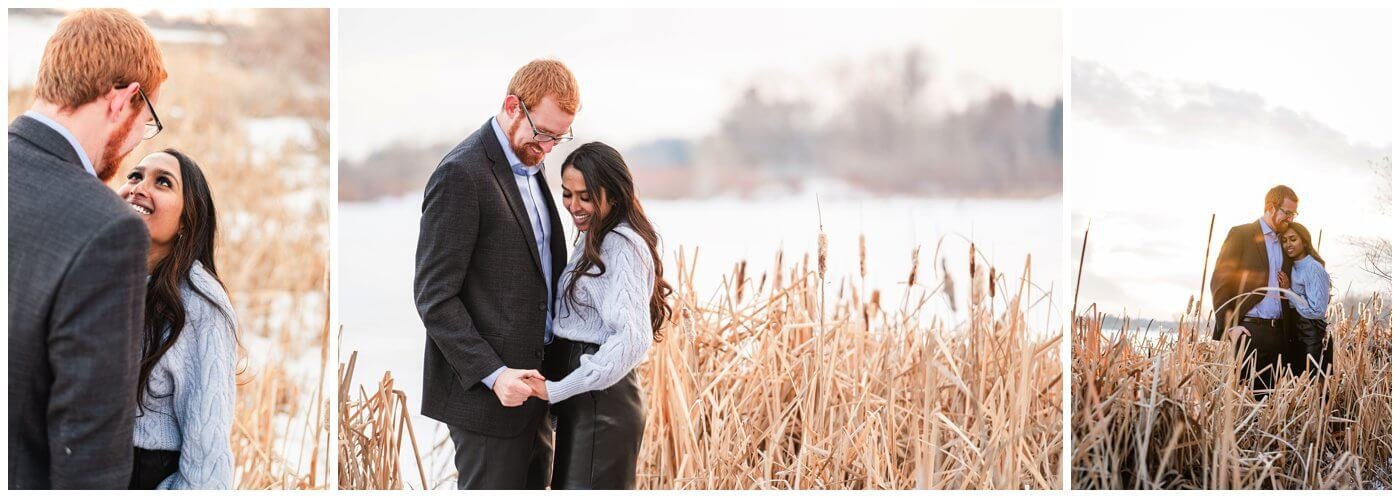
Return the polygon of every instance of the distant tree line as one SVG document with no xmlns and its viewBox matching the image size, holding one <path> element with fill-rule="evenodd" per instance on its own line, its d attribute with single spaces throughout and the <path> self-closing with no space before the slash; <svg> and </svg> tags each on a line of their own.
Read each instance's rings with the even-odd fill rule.
<svg viewBox="0 0 1400 498">
<path fill-rule="evenodd" d="M 623 151 L 643 193 L 655 197 L 694 197 L 729 192 L 744 193 L 760 187 L 795 186 L 810 177 L 835 178 L 875 193 L 890 194 L 981 196 L 1037 196 L 1061 191 L 1063 100 L 1043 105 L 998 91 L 957 111 L 937 112 L 930 103 L 939 91 L 933 84 L 932 58 L 916 46 L 898 54 L 878 55 L 832 79 L 839 85 L 837 108 L 826 117 L 817 116 L 817 106 L 809 97 L 784 95 L 768 82 L 755 82 L 739 93 L 711 132 L 696 141 L 667 137 L 639 144 Z M 377 150 L 362 160 L 343 162 L 340 178 L 341 199 L 355 201 L 420 191 L 429 173 L 453 143 L 419 145 L 397 144 Z"/>
</svg>

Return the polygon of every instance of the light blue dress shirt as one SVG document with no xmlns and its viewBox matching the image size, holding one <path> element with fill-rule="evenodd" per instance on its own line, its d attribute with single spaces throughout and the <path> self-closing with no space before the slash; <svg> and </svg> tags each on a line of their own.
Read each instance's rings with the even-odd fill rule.
<svg viewBox="0 0 1400 498">
<path fill-rule="evenodd" d="M 1311 319 L 1324 319 L 1329 302 L 1330 284 L 1330 277 L 1322 264 L 1310 255 L 1306 255 L 1295 261 L 1291 271 L 1291 290 L 1298 296 L 1289 296 L 1290 301 L 1301 317 Z"/>
<path fill-rule="evenodd" d="M 1277 288 L 1279 285 L 1278 274 L 1281 270 L 1283 261 L 1283 254 L 1280 240 L 1274 230 L 1260 217 L 1259 222 L 1263 231 L 1269 264 L 1268 279 L 1268 287 Z M 1269 291 L 1265 298 L 1249 311 L 1246 316 L 1264 319 L 1276 319 L 1282 317 L 1282 308 L 1279 291 Z"/>
<path fill-rule="evenodd" d="M 543 276 L 547 285 L 548 296 L 553 296 L 554 279 L 552 273 L 552 255 L 550 247 L 550 232 L 546 215 L 548 211 L 547 203 L 551 201 L 541 190 L 535 176 L 543 171 L 544 164 L 526 166 L 514 153 L 508 138 L 494 116 L 491 120 L 492 128 L 507 158 L 530 220 L 540 259 Z M 545 344 L 552 342 L 552 302 L 553 298 L 547 298 L 545 332 Z M 494 387 L 495 380 L 507 368 L 502 366 L 481 381 L 490 388 Z"/>
<path fill-rule="evenodd" d="M 82 164 L 86 171 L 96 177 L 98 177 L 90 158 L 77 139 L 67 128 L 51 118 L 37 111 L 29 110 L 23 114 L 48 126 L 53 129 L 66 139 L 74 149 L 79 157 Z"/>
</svg>

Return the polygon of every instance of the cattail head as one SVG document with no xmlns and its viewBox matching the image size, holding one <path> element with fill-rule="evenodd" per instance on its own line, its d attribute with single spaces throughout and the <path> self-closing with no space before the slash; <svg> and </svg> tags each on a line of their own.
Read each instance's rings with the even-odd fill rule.
<svg viewBox="0 0 1400 498">
<path fill-rule="evenodd" d="M 746 260 L 741 260 L 736 271 L 736 288 L 735 301 L 738 302 L 742 301 L 745 286 L 746 272 Z"/>
<path fill-rule="evenodd" d="M 975 243 L 969 246 L 969 277 L 975 279 L 976 273 L 976 255 Z"/>
<path fill-rule="evenodd" d="M 827 238 L 825 232 L 818 233 L 818 258 L 817 256 L 818 270 L 819 274 L 824 276 L 826 274 L 827 266 Z"/>
<path fill-rule="evenodd" d="M 917 275 L 919 263 L 919 254 L 920 246 L 916 246 L 912 253 L 911 260 L 911 268 L 907 283 L 911 287 L 917 283 Z"/>
<path fill-rule="evenodd" d="M 989 297 L 994 299 L 996 295 L 996 271 L 994 266 L 989 267 L 989 277 L 988 281 L 989 287 Z"/>
</svg>

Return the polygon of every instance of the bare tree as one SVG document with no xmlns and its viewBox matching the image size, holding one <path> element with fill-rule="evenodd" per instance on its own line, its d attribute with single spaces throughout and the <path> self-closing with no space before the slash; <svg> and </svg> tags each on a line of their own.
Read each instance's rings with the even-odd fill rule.
<svg viewBox="0 0 1400 498">
<path fill-rule="evenodd" d="M 1388 282 L 1392 280 L 1392 243 L 1388 236 L 1377 236 L 1375 237 L 1354 237 L 1348 241 L 1362 252 L 1363 258 L 1362 270 Z M 1383 214 L 1390 214 L 1393 198 L 1391 187 L 1392 183 L 1392 161 L 1390 157 L 1386 157 L 1372 163 L 1372 168 L 1377 178 L 1377 190 L 1376 199 Z"/>
</svg>

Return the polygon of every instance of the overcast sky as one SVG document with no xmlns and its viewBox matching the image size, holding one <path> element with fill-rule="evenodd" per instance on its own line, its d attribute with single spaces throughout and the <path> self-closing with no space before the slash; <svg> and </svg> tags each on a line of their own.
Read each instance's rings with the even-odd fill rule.
<svg viewBox="0 0 1400 498">
<path fill-rule="evenodd" d="M 473 130 L 498 107 L 511 73 L 533 57 L 554 57 L 566 62 L 580 81 L 583 108 L 574 125 L 580 137 L 626 145 L 663 136 L 698 138 L 712 129 L 718 117 L 750 82 L 763 80 L 804 93 L 821 94 L 835 65 L 919 45 L 935 57 L 935 104 L 954 109 L 997 88 L 1046 103 L 1062 94 L 1061 15 L 1058 10 L 547 10 L 339 10 L 339 147 L 343 158 L 356 158 L 398 139 L 419 143 L 458 139 Z"/>
<path fill-rule="evenodd" d="M 1321 251 L 1333 276 L 1336 294 L 1369 292 L 1389 286 L 1359 270 L 1359 257 L 1347 238 L 1389 234 L 1394 218 L 1376 202 L 1381 189 L 1372 165 L 1391 154 L 1391 51 L 1389 14 L 1363 11 L 1323 12 L 1289 10 L 1280 12 L 1208 11 L 1117 11 L 1075 12 L 1071 20 L 1072 87 L 1066 194 L 1072 207 L 1073 253 L 1077 258 L 1086 223 L 1092 221 L 1081 301 L 1098 302 L 1102 310 L 1146 318 L 1171 319 L 1184 310 L 1189 297 L 1198 291 L 1211 214 L 1218 215 L 1211 245 L 1211 264 L 1226 231 L 1232 226 L 1255 221 L 1262 214 L 1264 193 L 1275 184 L 1289 184 L 1300 195 L 1299 221 L 1323 236 Z"/>
</svg>

